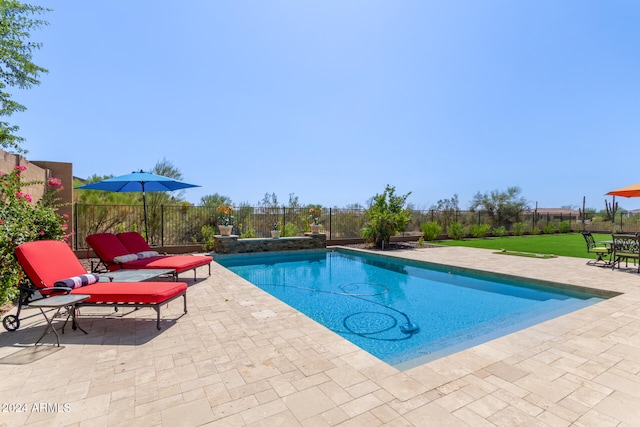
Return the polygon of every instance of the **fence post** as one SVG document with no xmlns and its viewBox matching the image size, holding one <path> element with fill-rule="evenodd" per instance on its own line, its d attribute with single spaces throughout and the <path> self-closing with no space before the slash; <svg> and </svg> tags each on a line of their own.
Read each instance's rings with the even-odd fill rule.
<svg viewBox="0 0 640 427">
<path fill-rule="evenodd" d="M 284 235 L 283 237 L 286 237 L 286 233 L 285 235 L 284 233 L 286 226 L 286 209 L 283 205 L 282 207 L 282 211 L 283 223 L 283 229 L 282 231 Z"/>
<path fill-rule="evenodd" d="M 330 206 L 329 211 L 329 240 L 332 240 L 332 209 Z"/>
<path fill-rule="evenodd" d="M 620 212 L 620 232 L 623 232 L 623 212 Z"/>
<path fill-rule="evenodd" d="M 78 250 L 78 237 L 77 239 L 78 233 L 78 202 L 75 202 L 74 207 L 74 223 L 73 228 L 74 226 L 74 237 L 73 235 L 75 250 Z"/>
</svg>

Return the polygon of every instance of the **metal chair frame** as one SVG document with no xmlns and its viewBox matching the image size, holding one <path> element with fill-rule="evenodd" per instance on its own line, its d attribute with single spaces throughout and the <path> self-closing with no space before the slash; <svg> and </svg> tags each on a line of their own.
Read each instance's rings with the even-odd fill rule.
<svg viewBox="0 0 640 427">
<path fill-rule="evenodd" d="M 587 252 L 597 255 L 596 263 L 600 261 L 607 263 L 611 262 L 606 260 L 604 258 L 612 253 L 612 248 L 604 245 L 599 245 L 595 240 L 591 233 L 586 231 L 581 233 L 586 241 L 587 248 Z"/>
<path fill-rule="evenodd" d="M 640 237 L 636 235 L 630 235 L 612 234 L 613 243 L 612 248 L 613 250 L 611 259 L 612 268 L 615 268 L 616 264 L 621 268 L 621 261 L 625 259 L 625 265 L 627 268 L 629 259 L 634 259 L 634 264 L 638 264 L 638 273 L 640 273 Z"/>
</svg>

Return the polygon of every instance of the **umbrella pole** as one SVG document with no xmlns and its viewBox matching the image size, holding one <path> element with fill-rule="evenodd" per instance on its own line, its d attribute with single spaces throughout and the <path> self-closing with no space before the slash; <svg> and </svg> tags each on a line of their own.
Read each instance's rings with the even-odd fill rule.
<svg viewBox="0 0 640 427">
<path fill-rule="evenodd" d="M 148 232 L 147 217 L 146 198 L 145 192 L 144 189 L 144 181 L 142 184 L 143 208 L 144 216 L 145 236 L 145 240 L 148 244 Z"/>
</svg>

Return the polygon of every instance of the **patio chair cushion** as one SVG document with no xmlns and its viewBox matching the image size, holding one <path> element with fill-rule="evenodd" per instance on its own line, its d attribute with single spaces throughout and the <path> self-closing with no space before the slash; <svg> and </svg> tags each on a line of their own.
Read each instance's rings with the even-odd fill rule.
<svg viewBox="0 0 640 427">
<path fill-rule="evenodd" d="M 114 262 L 114 258 L 124 255 L 135 253 L 137 251 L 129 251 L 116 236 L 114 233 L 98 233 L 97 234 L 93 234 L 86 237 L 86 241 L 88 244 L 102 261 L 108 266 L 110 270 L 119 269 L 117 265 L 112 268 L 111 266 Z"/>
<path fill-rule="evenodd" d="M 590 253 L 603 254 L 608 254 L 610 251 L 610 249 L 606 247 L 595 247 L 593 248 L 588 249 L 589 254 Z"/>
<path fill-rule="evenodd" d="M 54 287 L 57 281 L 76 276 L 87 274 L 86 270 L 66 243 L 59 241 L 38 241 L 20 244 L 16 249 L 16 255 L 19 262 L 32 282 L 38 289 Z"/>
<path fill-rule="evenodd" d="M 212 258 L 207 256 L 176 255 L 166 256 L 159 255 L 155 257 L 139 259 L 137 260 L 121 264 L 121 267 L 125 269 L 172 269 L 179 273 L 212 263 Z"/>
<path fill-rule="evenodd" d="M 148 254 L 155 253 L 155 255 L 142 257 L 137 261 L 130 262 L 123 268 L 170 268 L 175 270 L 179 273 L 212 263 L 212 257 L 201 255 L 160 255 L 150 247 L 141 234 L 137 232 L 123 232 L 116 235 L 126 249 L 133 252 Z"/>
<path fill-rule="evenodd" d="M 114 257 L 113 260 L 115 263 L 119 263 L 119 264 L 128 262 L 133 261 L 139 259 L 139 258 L 138 254 L 125 254 L 127 255 L 122 255 Z"/>
<path fill-rule="evenodd" d="M 176 274 L 212 263 L 212 257 L 201 255 L 160 255 L 150 247 L 142 235 L 137 231 L 117 233 L 116 236 L 129 251 L 148 254 L 155 253 L 155 256 L 146 256 L 136 261 L 127 264 L 124 268 L 168 268 L 176 270 Z"/>
<path fill-rule="evenodd" d="M 136 253 L 148 251 L 152 251 L 152 248 L 148 244 L 140 233 L 136 232 L 124 232 L 120 233 L 117 233 L 116 236 L 121 243 L 132 253 Z"/>
<path fill-rule="evenodd" d="M 71 289 L 77 288 L 95 283 L 99 281 L 99 276 L 95 274 L 90 273 L 84 274 L 65 279 L 59 280 L 54 283 L 54 286 L 59 287 L 67 287 Z"/>
<path fill-rule="evenodd" d="M 182 297 L 184 301 L 184 312 L 187 313 L 186 298 L 187 284 L 183 282 L 97 282 L 89 285 L 72 289 L 70 294 L 78 294 L 89 295 L 89 298 L 78 305 L 100 305 L 146 307 L 152 307 L 156 312 L 156 328 L 160 330 L 161 306 L 174 299 Z M 50 289 L 47 293 L 47 288 L 53 288 L 57 282 L 69 278 L 86 274 L 86 271 L 67 243 L 60 241 L 41 240 L 24 243 L 16 248 L 15 253 L 19 263 L 33 284 L 44 296 L 52 294 L 56 290 Z"/>
<path fill-rule="evenodd" d="M 23 243 L 16 248 L 16 257 L 27 275 L 35 286 L 40 289 L 54 287 L 56 283 L 71 277 L 87 274 L 85 269 L 66 242 L 45 240 Z M 101 295 L 106 298 L 105 302 L 129 302 L 122 297 L 131 297 L 135 295 L 141 295 L 135 298 L 136 302 L 145 302 L 145 300 L 156 300 L 163 295 L 172 294 L 178 289 L 186 290 L 187 286 L 185 282 L 98 282 L 90 285 L 74 289 L 70 293 L 84 293 L 94 295 Z"/>
<path fill-rule="evenodd" d="M 141 259 L 154 257 L 159 256 L 159 253 L 156 251 L 141 251 L 143 252 L 138 252 L 137 255 L 138 259 Z"/>
<path fill-rule="evenodd" d="M 91 296 L 86 303 L 123 303 L 154 304 L 161 303 L 187 291 L 187 284 L 183 282 L 99 282 L 88 286 L 72 290 L 70 294 L 86 294 Z"/>
<path fill-rule="evenodd" d="M 129 232 L 116 235 L 111 233 L 99 233 L 87 236 L 86 241 L 99 257 L 111 271 L 121 269 L 170 269 L 175 270 L 175 274 L 194 269 L 201 266 L 210 265 L 213 260 L 211 256 L 187 255 L 160 255 L 134 260 L 128 262 L 120 263 L 114 262 L 114 258 L 123 255 L 139 252 L 148 252 L 152 251 L 139 233 L 133 232 Z M 134 246 L 126 247 L 120 238 Z"/>
</svg>

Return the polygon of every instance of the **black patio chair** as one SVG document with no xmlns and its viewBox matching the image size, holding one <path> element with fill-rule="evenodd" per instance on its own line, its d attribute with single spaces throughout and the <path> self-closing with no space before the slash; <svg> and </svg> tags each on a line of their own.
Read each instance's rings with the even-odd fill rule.
<svg viewBox="0 0 640 427">
<path fill-rule="evenodd" d="M 616 262 L 619 268 L 621 267 L 620 263 L 624 258 L 627 268 L 629 259 L 633 259 L 634 265 L 638 263 L 638 273 L 640 273 L 640 238 L 636 235 L 625 235 L 616 234 L 612 235 L 613 241 L 613 250 L 611 259 L 612 268 L 615 268 Z"/>
<path fill-rule="evenodd" d="M 610 262 L 604 259 L 611 254 L 612 248 L 605 245 L 597 243 L 591 233 L 584 231 L 582 234 L 586 242 L 587 248 L 587 253 L 595 254 L 597 258 L 594 263 L 601 261 L 606 263 Z"/>
</svg>

